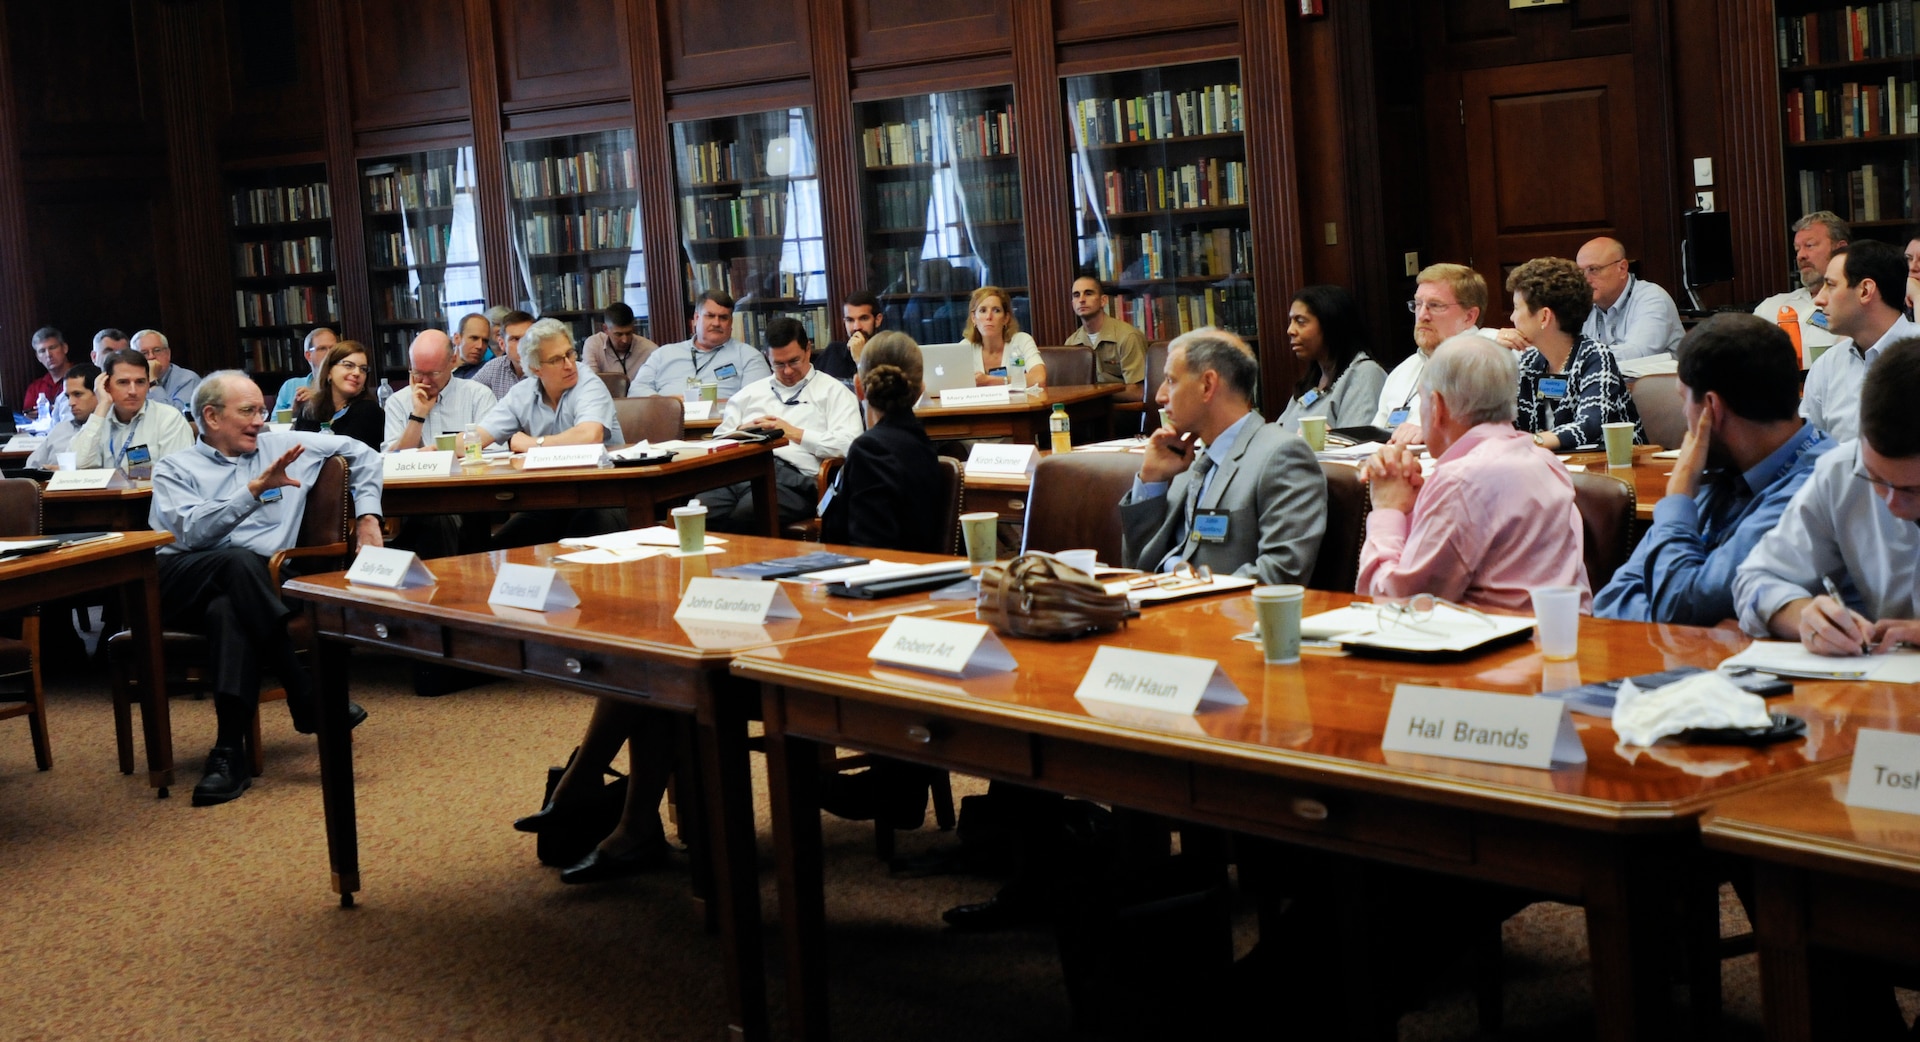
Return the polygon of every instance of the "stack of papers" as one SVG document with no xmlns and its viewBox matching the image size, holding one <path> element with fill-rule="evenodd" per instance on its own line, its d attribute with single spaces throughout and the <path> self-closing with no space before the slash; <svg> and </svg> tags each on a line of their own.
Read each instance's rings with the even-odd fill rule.
<svg viewBox="0 0 1920 1042">
<path fill-rule="evenodd" d="M 1459 653 L 1530 632 L 1536 623 L 1534 617 L 1490 615 L 1458 610 L 1443 604 L 1435 606 L 1430 616 L 1419 620 L 1396 612 L 1393 606 L 1354 601 L 1346 607 L 1303 618 L 1301 630 L 1303 639 L 1333 642 L 1347 647 L 1419 654 Z"/>
<path fill-rule="evenodd" d="M 1677 373 L 1677 357 L 1670 354 L 1655 354 L 1618 363 L 1622 376 L 1628 379 L 1636 379 L 1643 376 Z"/>
<path fill-rule="evenodd" d="M 1775 675 L 1818 680 L 1868 680 L 1885 683 L 1911 684 L 1920 683 L 1920 653 L 1905 649 L 1879 655 L 1863 655 L 1840 657 L 1818 655 L 1806 650 L 1800 642 L 1777 641 L 1755 641 L 1749 647 L 1721 663 L 1720 669 L 1746 668 Z"/>
<path fill-rule="evenodd" d="M 595 536 L 561 539 L 561 545 L 571 548 L 586 549 L 591 548 L 615 550 L 643 546 L 677 548 L 679 543 L 677 534 L 673 528 L 657 525 L 651 527 Z M 728 540 L 708 534 L 705 538 L 705 545 L 709 547 L 725 545 Z"/>
<path fill-rule="evenodd" d="M 1149 585 L 1133 586 L 1137 582 L 1144 582 L 1147 576 L 1101 582 L 1109 594 L 1126 593 L 1132 606 L 1138 608 L 1144 604 L 1175 600 L 1252 587 L 1257 583 L 1251 578 L 1215 574 L 1209 581 L 1167 586 Z M 1152 578 L 1168 579 L 1173 577 L 1161 575 Z"/>
<path fill-rule="evenodd" d="M 1346 446 L 1334 446 L 1330 441 L 1328 448 L 1316 454 L 1319 459 L 1331 461 L 1357 461 L 1369 458 L 1382 447 L 1382 442 L 1370 441 Z"/>
<path fill-rule="evenodd" d="M 1073 452 L 1110 452 L 1143 451 L 1149 440 L 1147 436 L 1132 437 L 1094 443 L 1074 447 Z"/>
<path fill-rule="evenodd" d="M 964 558 L 928 564 L 913 564 L 875 560 L 859 565 L 803 573 L 792 578 L 798 581 L 842 584 L 851 589 L 886 581 L 945 575 L 950 573 L 957 577 L 970 573 L 970 565 Z"/>
</svg>

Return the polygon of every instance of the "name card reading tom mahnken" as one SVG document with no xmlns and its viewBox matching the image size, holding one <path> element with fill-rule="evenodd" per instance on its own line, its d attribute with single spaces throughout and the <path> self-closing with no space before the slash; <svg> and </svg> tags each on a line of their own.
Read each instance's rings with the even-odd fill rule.
<svg viewBox="0 0 1920 1042">
<path fill-rule="evenodd" d="M 1382 750 L 1546 769 L 1553 765 L 1586 763 L 1586 754 L 1564 702 L 1552 699 L 1402 684 L 1397 687 L 1382 740 Z"/>
<path fill-rule="evenodd" d="M 939 404 L 943 407 L 1003 404 L 1011 403 L 1010 388 L 1004 385 L 985 387 L 963 388 L 942 390 L 939 394 Z"/>
<path fill-rule="evenodd" d="M 987 625 L 902 616 L 896 617 L 869 653 L 869 658 L 879 662 L 956 677 L 1015 670 L 1018 663 Z"/>
<path fill-rule="evenodd" d="M 1076 700 L 1098 702 L 1191 716 L 1203 702 L 1217 706 L 1241 706 L 1248 701 L 1214 660 L 1105 646 L 1100 646 L 1075 693 Z"/>
<path fill-rule="evenodd" d="M 1873 729 L 1861 729 L 1857 734 L 1845 804 L 1850 807 L 1881 810 L 1907 814 L 1920 814 L 1920 735 Z"/>
<path fill-rule="evenodd" d="M 501 564 L 488 599 L 490 604 L 536 611 L 549 611 L 574 607 L 580 603 L 579 598 L 555 569 L 520 564 Z"/>
<path fill-rule="evenodd" d="M 451 477 L 454 472 L 456 452 L 451 451 L 428 451 L 394 452 L 383 454 L 383 479 L 409 477 Z"/>
<path fill-rule="evenodd" d="M 592 444 L 536 447 L 528 450 L 523 465 L 523 470 L 531 470 L 570 467 L 599 467 L 607 455 L 605 447 L 599 443 Z"/>
<path fill-rule="evenodd" d="M 799 618 L 800 613 L 778 583 L 707 577 L 691 578 L 675 614 L 675 619 L 748 624 L 759 624 L 771 618 Z"/>
<path fill-rule="evenodd" d="M 435 584 L 436 579 L 414 552 L 387 547 L 362 546 L 345 577 L 351 583 L 397 589 Z"/>
<path fill-rule="evenodd" d="M 130 483 L 124 472 L 116 468 L 90 468 L 54 471 L 46 486 L 46 491 L 51 492 L 74 490 L 95 490 L 130 487 Z"/>
<path fill-rule="evenodd" d="M 975 445 L 971 448 L 964 472 L 969 476 L 990 475 L 1017 476 L 1032 476 L 1037 465 L 1037 449 L 1032 445 L 982 444 Z"/>
</svg>

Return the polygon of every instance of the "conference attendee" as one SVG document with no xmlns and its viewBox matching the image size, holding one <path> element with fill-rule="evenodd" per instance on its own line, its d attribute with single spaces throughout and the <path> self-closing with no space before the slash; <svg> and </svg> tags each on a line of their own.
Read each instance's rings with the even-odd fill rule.
<svg viewBox="0 0 1920 1042">
<path fill-rule="evenodd" d="M 814 365 L 850 388 L 857 371 L 858 361 L 866 343 L 881 329 L 886 317 L 874 292 L 862 289 L 849 294 L 841 306 L 845 339 L 830 342 L 814 356 Z"/>
<path fill-rule="evenodd" d="M 45 371 L 27 384 L 22 399 L 21 411 L 38 420 L 38 403 L 41 396 L 45 396 L 50 411 L 56 419 L 65 418 L 65 409 L 59 404 L 64 395 L 66 375 L 72 364 L 68 359 L 69 349 L 60 331 L 52 327 L 42 327 L 32 334 L 31 343 L 36 359 Z"/>
<path fill-rule="evenodd" d="M 534 317 L 523 311 L 510 311 L 504 316 L 496 341 L 498 353 L 475 374 L 472 380 L 482 385 L 498 400 L 503 398 L 525 378 L 525 368 L 522 361 L 521 348 L 524 336 L 534 323 Z"/>
<path fill-rule="evenodd" d="M 493 326 L 484 313 L 471 313 L 464 316 L 457 327 L 459 333 L 454 345 L 459 360 L 453 374 L 455 378 L 471 380 L 476 377 L 487 360 L 492 343 Z"/>
<path fill-rule="evenodd" d="M 349 459 L 355 544 L 380 547 L 382 467 L 378 454 L 357 440 L 332 434 L 266 431 L 269 411 L 260 391 L 245 372 L 224 370 L 211 373 L 198 386 L 193 400 L 202 439 L 154 466 L 150 527 L 173 534 L 175 541 L 157 551 L 163 626 L 203 633 L 209 641 L 208 683 L 213 692 L 217 734 L 191 801 L 195 807 L 225 803 L 242 795 L 252 782 L 245 748 L 258 705 L 262 670 L 276 672 L 287 693 L 287 706 L 297 732 L 313 733 L 319 711 L 312 680 L 286 633 L 287 622 L 295 614 L 271 582 L 266 562 L 274 553 L 295 545 L 309 492 L 325 459 L 340 454 Z M 347 712 L 353 727 L 365 719 L 365 711 L 350 701 Z"/>
<path fill-rule="evenodd" d="M 1163 573 L 1183 563 L 1209 567 L 1214 573 L 1253 577 L 1263 584 L 1302 583 L 1312 571 L 1325 527 L 1327 504 L 1325 480 L 1312 450 L 1297 436 L 1263 420 L 1250 406 L 1257 392 L 1257 364 L 1250 348 L 1235 335 L 1210 326 L 1177 337 L 1169 346 L 1166 374 L 1156 400 L 1173 421 L 1151 435 L 1133 487 L 1120 501 L 1123 555 L 1128 566 Z"/>
<path fill-rule="evenodd" d="M 92 415 L 72 441 L 77 466 L 83 469 L 105 467 L 124 469 L 149 465 L 193 445 L 195 436 L 192 424 L 180 412 L 152 398 L 148 359 L 138 351 L 129 349 L 109 356 L 107 369 L 96 379 L 95 396 L 100 399 Z"/>
<path fill-rule="evenodd" d="M 1591 308 L 1580 331 L 1588 338 L 1611 351 L 1617 362 L 1658 355 L 1671 355 L 1684 333 L 1677 308 L 1671 295 L 1663 288 L 1630 273 L 1624 245 L 1613 238 L 1601 237 L 1585 243 L 1574 258 L 1591 291 Z"/>
<path fill-rule="evenodd" d="M 1591 304 L 1591 291 L 1574 262 L 1559 258 L 1538 258 L 1522 264 L 1511 273 L 1505 287 L 1512 293 L 1514 326 L 1529 346 L 1520 356 L 1516 427 L 1534 435 L 1534 442 L 1554 452 L 1602 446 L 1602 425 L 1611 422 L 1633 422 L 1636 445 L 1646 441 L 1635 406 L 1614 356 L 1580 331 Z"/>
<path fill-rule="evenodd" d="M 1835 251 L 1815 300 L 1828 317 L 1830 328 L 1840 339 L 1807 369 L 1800 413 L 1837 442 L 1857 437 L 1862 383 L 1882 346 L 1920 335 L 1920 327 L 1903 315 L 1906 266 L 1903 255 L 1891 245 L 1868 239 Z"/>
<path fill-rule="evenodd" d="M 852 441 L 846 461 L 821 505 L 822 542 L 933 553 L 944 552 L 948 540 L 947 519 L 942 512 L 947 474 L 913 409 L 924 388 L 922 357 L 917 344 L 904 333 L 885 330 L 866 341 L 856 375 L 854 392 L 865 407 L 867 430 Z"/>
<path fill-rule="evenodd" d="M 1367 352 L 1367 333 L 1356 301 L 1344 287 L 1318 284 L 1300 289 L 1289 306 L 1288 335 L 1293 354 L 1301 362 L 1301 374 L 1277 423 L 1297 433 L 1301 416 L 1325 416 L 1329 427 L 1339 428 L 1369 425 L 1376 414 L 1381 388 L 1388 374 Z"/>
<path fill-rule="evenodd" d="M 1904 254 L 1907 264 L 1908 274 L 1906 294 L 1906 311 L 1909 318 L 1914 317 L 1916 304 L 1920 302 L 1920 226 L 1915 226 L 1908 233 Z"/>
<path fill-rule="evenodd" d="M 1828 327 L 1828 318 L 1814 303 L 1814 293 L 1822 286 L 1833 251 L 1848 245 L 1852 234 L 1846 222 L 1831 211 L 1820 210 L 1804 215 L 1792 224 L 1791 244 L 1800 285 L 1791 291 L 1770 296 L 1755 307 L 1753 314 L 1769 322 L 1778 322 L 1782 307 L 1792 308 L 1800 333 L 1801 369 L 1810 364 L 1815 353 L 1831 347 L 1838 339 Z M 1920 247 L 1909 247 L 1908 258 L 1910 278 L 1920 272 Z"/>
<path fill-rule="evenodd" d="M 647 359 L 658 347 L 653 341 L 636 333 L 636 318 L 630 306 L 623 302 L 615 302 L 604 310 L 601 317 L 601 330 L 588 337 L 583 346 L 583 355 L 587 369 L 597 374 L 622 377 L 630 386 Z"/>
<path fill-rule="evenodd" d="M 1364 467 L 1374 509 L 1368 515 L 1356 590 L 1363 595 L 1396 600 L 1425 593 L 1472 608 L 1511 612 L 1529 611 L 1531 588 L 1572 584 L 1582 589 L 1582 611 L 1591 603 L 1583 557 L 1583 530 L 1570 479 L 1562 463 L 1514 427 L 1517 358 L 1502 346 L 1471 334 L 1452 337 L 1435 350 L 1423 374 L 1422 404 L 1427 446 L 1437 465 L 1423 480 L 1420 456 L 1404 446 L 1385 445 Z"/>
<path fill-rule="evenodd" d="M 765 335 L 773 376 L 748 383 L 728 401 L 715 433 L 716 438 L 741 430 L 778 432 L 788 443 L 775 451 L 775 482 L 781 525 L 814 517 L 819 496 L 818 475 L 822 459 L 846 456 L 850 443 L 861 435 L 863 426 L 855 394 L 811 365 L 812 346 L 802 321 L 782 315 L 769 321 Z M 707 525 L 719 531 L 764 533 L 749 483 L 743 482 L 702 493 L 699 497 L 709 510 Z"/>
<path fill-rule="evenodd" d="M 1708 627 L 1735 617 L 1732 587 L 1735 571 L 1778 519 L 1832 442 L 1798 415 L 1798 361 L 1788 336 L 1777 324 L 1753 314 L 1718 314 L 1698 326 L 1684 338 L 1677 353 L 1679 388 L 1689 429 L 1652 522 L 1628 561 L 1594 597 L 1595 616 Z"/>
<path fill-rule="evenodd" d="M 91 360 L 96 367 L 104 367 L 106 357 L 114 352 L 127 349 L 131 346 L 129 337 L 119 328 L 109 327 L 96 332 L 92 340 Z"/>
<path fill-rule="evenodd" d="M 318 372 L 328 353 L 338 341 L 337 335 L 329 328 L 321 326 L 308 331 L 303 342 L 303 355 L 310 368 L 309 374 L 290 378 L 282 383 L 277 393 L 273 408 L 276 413 L 281 410 L 293 410 L 310 396 L 317 385 Z"/>
<path fill-rule="evenodd" d="M 409 385 L 390 396 L 384 408 L 383 447 L 387 451 L 434 447 L 438 434 L 461 434 L 469 424 L 478 424 L 498 401 L 484 382 L 477 380 L 458 380 L 453 377 L 456 355 L 449 336 L 438 329 L 427 330 L 416 336 L 409 347 Z"/>
<path fill-rule="evenodd" d="M 102 370 L 88 361 L 68 368 L 63 393 L 68 402 L 69 418 L 56 421 L 49 429 L 46 437 L 27 459 L 24 466 L 34 469 L 57 469 L 59 456 L 72 450 L 72 443 L 91 416 L 100 400 L 94 389 Z"/>
<path fill-rule="evenodd" d="M 385 421 L 383 411 L 372 385 L 372 371 L 365 346 L 356 341 L 339 341 L 323 359 L 314 392 L 300 405 L 293 427 L 296 431 L 332 433 L 357 439 L 377 453 L 382 449 Z"/>
<path fill-rule="evenodd" d="M 705 383 L 716 383 L 718 399 L 730 399 L 744 384 L 770 376 L 772 372 L 760 351 L 733 338 L 733 298 L 722 290 L 710 289 L 700 293 L 690 318 L 690 339 L 661 346 L 651 354 L 628 387 L 629 396 L 660 395 L 684 398 Z"/>
<path fill-rule="evenodd" d="M 1407 307 L 1414 319 L 1413 334 L 1416 350 L 1392 369 L 1381 387 L 1372 426 L 1391 430 L 1394 444 L 1413 444 L 1422 440 L 1418 401 L 1421 374 L 1433 350 L 1446 339 L 1461 332 L 1479 331 L 1478 321 L 1488 301 L 1488 290 L 1484 278 L 1466 265 L 1439 262 L 1423 269 L 1416 277 L 1416 287 Z"/>
<path fill-rule="evenodd" d="M 976 386 L 1004 385 L 1008 383 L 1008 365 L 1024 363 L 1027 387 L 1045 387 L 1045 369 L 1037 346 L 1030 335 L 1020 330 L 1018 321 L 1011 308 L 1011 299 L 1005 290 L 995 286 L 982 286 L 972 292 L 963 339 L 973 345 Z"/>
<path fill-rule="evenodd" d="M 170 343 L 164 334 L 152 329 L 143 329 L 132 336 L 132 346 L 148 359 L 152 367 L 151 397 L 175 408 L 190 418 L 193 414 L 193 395 L 202 377 L 191 370 L 173 363 Z"/>
<path fill-rule="evenodd" d="M 1814 653 L 1841 656 L 1890 652 L 1902 644 L 1920 644 L 1920 523 L 1920 428 L 1912 422 L 1913 403 L 1920 394 L 1920 339 L 1900 338 L 1878 351 L 1861 393 L 1858 438 L 1840 442 L 1818 460 L 1811 475 L 1734 576 L 1733 596 L 1742 630 L 1753 636 L 1797 640 Z M 1841 591 L 1841 602 L 1823 591 L 1830 580 Z"/>
<path fill-rule="evenodd" d="M 1094 362 L 1094 384 L 1099 385 L 1117 385 L 1113 393 L 1116 398 L 1134 401 L 1142 399 L 1147 370 L 1147 343 L 1143 334 L 1134 326 L 1107 313 L 1110 296 L 1105 284 L 1093 274 L 1080 274 L 1070 286 L 1070 298 L 1079 326 L 1066 340 L 1065 345 L 1091 348 Z"/>
</svg>

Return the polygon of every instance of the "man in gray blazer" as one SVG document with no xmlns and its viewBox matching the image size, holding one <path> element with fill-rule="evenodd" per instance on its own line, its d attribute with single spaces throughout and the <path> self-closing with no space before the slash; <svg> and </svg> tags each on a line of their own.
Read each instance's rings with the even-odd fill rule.
<svg viewBox="0 0 1920 1042">
<path fill-rule="evenodd" d="M 1313 568 L 1324 531 L 1327 503 L 1325 480 L 1313 452 L 1301 438 L 1267 422 L 1251 409 L 1258 366 L 1248 345 L 1231 334 L 1209 326 L 1183 335 L 1170 343 L 1164 381 L 1156 397 L 1173 422 L 1152 435 L 1133 489 L 1120 501 L 1124 555 L 1129 566 L 1163 572 L 1184 561 L 1210 567 L 1215 573 L 1251 577 L 1264 584 L 1304 583 Z"/>
</svg>

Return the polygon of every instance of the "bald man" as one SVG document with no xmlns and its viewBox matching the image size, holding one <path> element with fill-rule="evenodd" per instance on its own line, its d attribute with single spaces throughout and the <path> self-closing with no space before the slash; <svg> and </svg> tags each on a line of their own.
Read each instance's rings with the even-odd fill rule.
<svg viewBox="0 0 1920 1042">
<path fill-rule="evenodd" d="M 418 334 L 409 347 L 409 386 L 389 397 L 385 409 L 385 451 L 432 448 L 437 434 L 460 433 L 469 425 L 476 424 L 497 402 L 490 388 L 476 381 L 454 379 L 458 356 L 448 333 L 433 328 Z"/>
<path fill-rule="evenodd" d="M 1588 241 L 1578 252 L 1576 262 L 1594 293 L 1593 307 L 1581 331 L 1589 338 L 1612 351 L 1617 362 L 1657 355 L 1672 356 L 1684 332 L 1674 300 L 1666 291 L 1629 273 L 1625 246 L 1616 239 L 1602 237 Z"/>
</svg>

